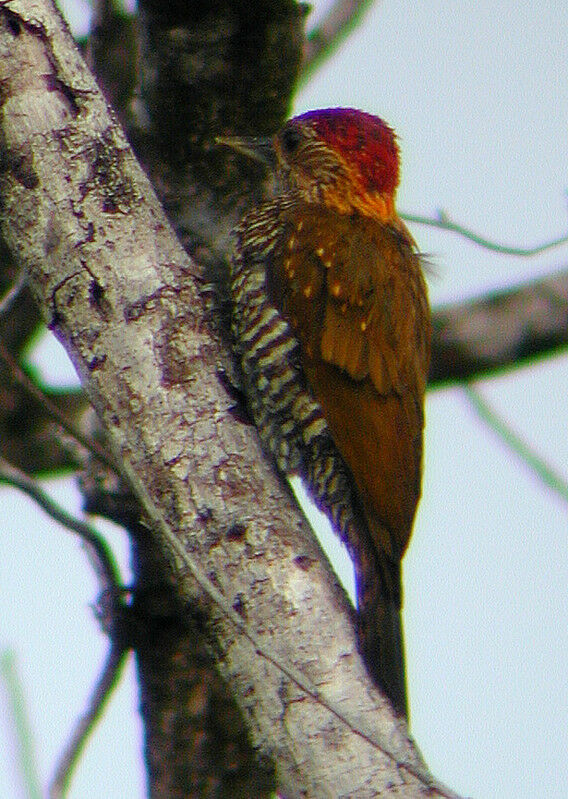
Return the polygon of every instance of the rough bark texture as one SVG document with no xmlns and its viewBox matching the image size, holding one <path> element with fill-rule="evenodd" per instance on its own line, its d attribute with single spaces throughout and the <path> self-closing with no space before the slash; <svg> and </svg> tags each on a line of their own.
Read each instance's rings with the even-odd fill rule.
<svg viewBox="0 0 568 799">
<path fill-rule="evenodd" d="M 376 740 L 386 742 L 398 759 L 422 768 L 419 755 L 368 678 L 356 650 L 349 607 L 295 505 L 262 457 L 254 431 L 234 418 L 231 401 L 218 377 L 219 352 L 205 325 L 202 298 L 194 282 L 194 267 L 175 239 L 149 182 L 137 165 L 124 138 L 51 3 L 46 0 L 0 1 L 0 84 L 2 91 L 0 203 L 3 235 L 15 262 L 27 270 L 28 280 L 46 321 L 64 344 L 127 474 L 134 474 L 139 498 L 150 513 L 157 507 L 166 524 L 153 525 L 149 534 L 167 564 L 184 610 L 191 609 L 227 683 L 231 685 L 258 755 L 276 769 L 278 786 L 284 796 L 371 796 L 387 792 L 400 796 L 417 796 L 427 791 L 425 785 L 378 750 Z M 299 668 L 336 707 L 356 721 L 359 732 L 303 690 L 258 652 L 193 577 L 185 551 L 252 630 L 265 650 Z"/>
<path fill-rule="evenodd" d="M 560 271 L 555 274 L 503 291 L 493 293 L 470 302 L 438 309 L 433 318 L 434 331 L 433 354 L 430 375 L 430 385 L 446 382 L 480 377 L 523 361 L 568 346 L 568 271 Z"/>
<path fill-rule="evenodd" d="M 145 529 L 132 523 L 127 524 L 135 540 L 134 569 L 138 584 L 133 615 L 134 645 L 137 659 L 140 688 L 140 702 L 145 734 L 145 750 L 150 796 L 162 799 L 188 799 L 192 797 L 243 797 L 269 797 L 275 787 L 274 769 L 269 760 L 260 763 L 250 745 L 245 720 L 234 697 L 220 675 L 204 634 L 205 620 L 198 614 L 185 610 L 165 567 L 163 556 Z"/>
</svg>

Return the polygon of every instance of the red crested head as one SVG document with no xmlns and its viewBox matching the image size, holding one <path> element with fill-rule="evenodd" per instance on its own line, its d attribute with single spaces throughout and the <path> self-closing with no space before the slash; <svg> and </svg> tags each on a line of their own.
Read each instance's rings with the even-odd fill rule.
<svg viewBox="0 0 568 799">
<path fill-rule="evenodd" d="M 360 212 L 386 221 L 395 215 L 394 197 L 399 178 L 398 149 L 394 133 L 388 125 L 379 118 L 367 113 L 348 108 L 335 108 L 310 111 L 288 121 L 274 139 L 279 172 L 286 185 L 297 191 L 309 202 L 323 202 L 343 213 Z"/>
<path fill-rule="evenodd" d="M 398 149 L 394 132 L 382 119 L 365 112 L 349 108 L 333 108 L 310 111 L 297 117 L 293 121 L 307 123 L 314 129 L 320 139 L 342 156 L 350 167 L 358 171 L 365 190 L 388 194 L 393 194 L 399 182 L 399 164 Z"/>
</svg>

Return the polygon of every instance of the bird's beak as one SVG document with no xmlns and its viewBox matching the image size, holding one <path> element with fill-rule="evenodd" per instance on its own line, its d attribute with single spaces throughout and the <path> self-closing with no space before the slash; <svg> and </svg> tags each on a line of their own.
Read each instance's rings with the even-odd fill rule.
<svg viewBox="0 0 568 799">
<path fill-rule="evenodd" d="M 221 137 L 215 139 L 216 144 L 227 146 L 238 152 L 266 165 L 272 169 L 276 168 L 276 154 L 272 137 Z"/>
</svg>

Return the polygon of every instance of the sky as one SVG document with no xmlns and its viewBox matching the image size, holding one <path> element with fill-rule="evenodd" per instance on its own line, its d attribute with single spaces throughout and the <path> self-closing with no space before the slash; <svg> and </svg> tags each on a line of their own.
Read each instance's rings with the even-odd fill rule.
<svg viewBox="0 0 568 799">
<path fill-rule="evenodd" d="M 568 514 L 566 504 L 536 478 L 529 468 L 479 419 L 459 386 L 428 393 L 423 494 L 410 547 L 404 562 L 405 629 L 412 732 L 435 776 L 463 795 L 483 799 L 564 799 L 568 794 L 568 624 Z M 431 216 L 442 210 L 453 220 L 500 242 L 526 247 L 565 234 L 567 228 L 568 6 L 564 1 L 534 2 L 436 0 L 426 3 L 382 0 L 369 12 L 362 25 L 296 97 L 295 114 L 314 107 L 353 106 L 382 116 L 397 130 L 403 160 L 399 210 Z M 0 649 L 14 649 L 29 708 L 41 777 L 44 783 L 88 695 L 107 647 L 89 608 L 98 591 L 79 543 L 40 515 L 29 501 L 3 488 L 0 513 L 3 545 L 0 563 Z M 568 438 L 566 434 L 567 354 L 552 356 L 478 383 L 476 387 L 518 433 L 568 481 Z M 492 254 L 457 236 L 415 225 L 411 231 L 430 260 L 429 291 L 434 308 L 558 270 L 567 262 L 568 246 L 528 260 Z M 141 799 L 145 791 L 134 671 L 130 666 L 86 750 L 69 794 L 72 799 Z M 23 797 L 14 769 L 5 693 L 0 685 L 0 796 Z M 57 345 L 46 340 L 34 355 L 36 363 L 57 363 L 60 382 L 74 378 Z M 59 480 L 45 485 L 57 498 L 78 512 L 80 500 L 69 481 Z M 125 563 L 128 559 L 125 535 L 104 525 Z M 113 775 L 112 784 L 100 787 L 100 763 Z M 326 4 L 315 2 L 313 16 Z"/>
</svg>

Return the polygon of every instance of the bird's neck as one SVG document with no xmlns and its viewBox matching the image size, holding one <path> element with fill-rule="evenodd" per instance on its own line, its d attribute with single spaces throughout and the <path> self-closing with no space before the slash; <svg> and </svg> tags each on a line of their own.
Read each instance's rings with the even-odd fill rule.
<svg viewBox="0 0 568 799">
<path fill-rule="evenodd" d="M 353 191 L 348 187 L 342 186 L 340 191 L 335 185 L 324 188 L 322 198 L 325 205 L 342 214 L 349 214 L 358 213 L 374 219 L 383 224 L 393 224 L 396 228 L 398 219 L 395 208 L 394 195 L 385 193 Z"/>
</svg>

